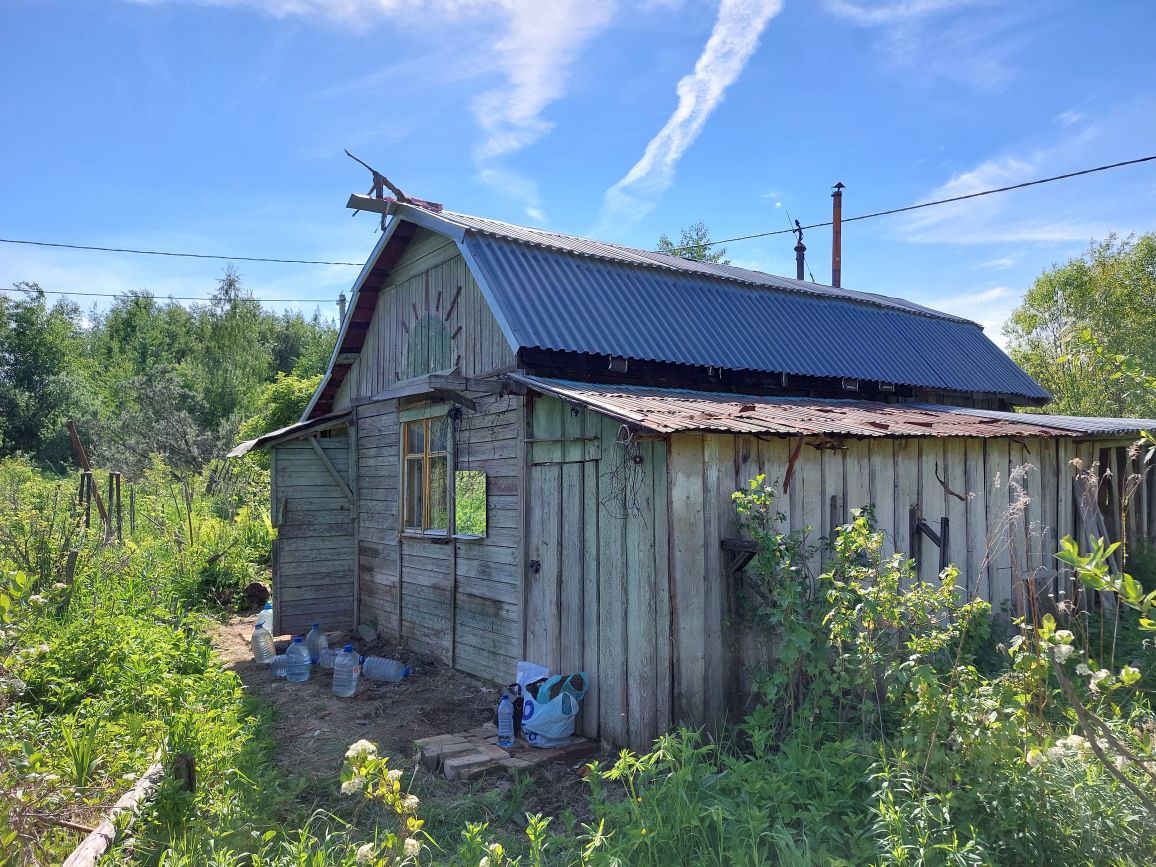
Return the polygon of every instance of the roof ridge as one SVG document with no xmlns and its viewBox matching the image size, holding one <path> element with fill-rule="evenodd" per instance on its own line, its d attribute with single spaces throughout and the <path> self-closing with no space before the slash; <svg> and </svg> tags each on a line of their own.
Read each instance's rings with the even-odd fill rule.
<svg viewBox="0 0 1156 867">
<path fill-rule="evenodd" d="M 914 315 L 969 324 L 982 330 L 982 326 L 972 320 L 922 305 L 904 298 L 804 281 L 730 264 L 703 262 L 658 251 L 646 250 L 612 242 L 451 211 L 444 211 L 434 216 L 446 220 L 467 231 L 484 232 L 517 244 L 538 245 L 564 253 L 617 262 L 631 266 L 659 268 L 682 274 L 697 274 L 738 284 L 759 290 L 774 290 L 796 293 L 901 311 Z M 562 243 L 562 239 L 582 245 L 620 251 L 622 255 L 601 254 L 592 249 L 582 251 Z M 746 279 L 742 274 L 752 275 Z"/>
</svg>

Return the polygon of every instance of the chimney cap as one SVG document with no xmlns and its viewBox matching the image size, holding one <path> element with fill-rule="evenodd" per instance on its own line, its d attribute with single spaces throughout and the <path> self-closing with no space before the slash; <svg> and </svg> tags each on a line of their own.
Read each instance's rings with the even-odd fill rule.
<svg viewBox="0 0 1156 867">
<path fill-rule="evenodd" d="M 835 182 L 837 183 L 833 186 L 833 190 L 837 193 L 842 191 L 846 186 L 841 182 Z"/>
</svg>

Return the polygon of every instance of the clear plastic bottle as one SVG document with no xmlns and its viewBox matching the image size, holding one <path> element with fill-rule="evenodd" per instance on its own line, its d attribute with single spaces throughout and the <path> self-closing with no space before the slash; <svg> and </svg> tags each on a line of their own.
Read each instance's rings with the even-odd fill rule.
<svg viewBox="0 0 1156 867">
<path fill-rule="evenodd" d="M 513 726 L 514 708 L 508 692 L 503 691 L 497 711 L 497 745 L 503 747 L 511 747 L 513 743 Z"/>
<path fill-rule="evenodd" d="M 342 651 L 337 650 L 330 648 L 326 648 L 321 651 L 318 662 L 319 668 L 328 669 L 333 669 L 335 659 Z"/>
<path fill-rule="evenodd" d="M 302 636 L 295 636 L 286 653 L 286 677 L 289 682 L 299 683 L 309 680 L 310 670 L 309 652 L 306 647 Z"/>
<path fill-rule="evenodd" d="M 251 645 L 254 661 L 260 664 L 270 664 L 276 655 L 273 638 L 268 630 L 259 621 L 252 632 Z"/>
<path fill-rule="evenodd" d="M 361 672 L 370 680 L 385 682 L 398 682 L 411 675 L 412 671 L 410 666 L 398 661 L 375 656 L 366 657 Z"/>
<path fill-rule="evenodd" d="M 334 695 L 340 697 L 351 697 L 355 694 L 360 670 L 358 656 L 354 654 L 352 644 L 346 644 L 341 652 L 337 654 L 332 663 L 333 673 L 332 690 Z"/>
<path fill-rule="evenodd" d="M 287 665 L 287 656 L 284 654 L 277 654 L 270 664 L 270 672 L 276 677 L 286 677 L 288 668 Z"/>
<path fill-rule="evenodd" d="M 256 621 L 257 625 L 262 626 L 271 633 L 273 618 L 273 607 L 271 602 L 267 602 L 260 612 Z"/>
<path fill-rule="evenodd" d="M 319 623 L 314 623 L 305 640 L 306 647 L 310 658 L 310 664 L 315 665 L 319 663 L 321 651 L 328 648 L 327 635 L 321 631 Z"/>
</svg>

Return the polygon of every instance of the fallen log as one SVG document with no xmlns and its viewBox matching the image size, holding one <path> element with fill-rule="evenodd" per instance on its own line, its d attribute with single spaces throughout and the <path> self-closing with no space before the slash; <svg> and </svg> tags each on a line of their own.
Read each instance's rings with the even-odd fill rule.
<svg viewBox="0 0 1156 867">
<path fill-rule="evenodd" d="M 151 765 L 132 788 L 121 796 L 101 822 L 80 844 L 63 863 L 63 867 L 94 867 L 112 845 L 116 837 L 116 818 L 123 813 L 134 811 L 151 798 L 164 774 L 164 765 L 158 761 Z"/>
</svg>

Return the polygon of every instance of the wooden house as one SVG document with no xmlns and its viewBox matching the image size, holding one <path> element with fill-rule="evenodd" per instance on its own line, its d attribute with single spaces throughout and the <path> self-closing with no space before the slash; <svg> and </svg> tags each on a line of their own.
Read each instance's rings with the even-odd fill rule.
<svg viewBox="0 0 1156 867">
<path fill-rule="evenodd" d="M 594 683 L 580 719 L 583 733 L 640 747 L 676 722 L 715 725 L 742 701 L 747 667 L 763 653 L 736 634 L 732 625 L 745 553 L 730 495 L 760 472 L 780 485 L 788 527 L 813 526 L 813 537 L 827 536 L 858 506 L 870 504 L 895 547 L 917 558 L 921 575 L 933 577 L 945 562 L 957 564 L 968 589 L 1007 609 L 1022 604 L 1021 586 L 1055 587 L 1057 539 L 1096 524 L 1121 498 L 1111 485 L 1134 469 L 1127 446 L 1149 422 L 1018 414 L 1015 407 L 1044 405 L 1050 396 L 969 321 L 895 298 L 846 290 L 405 204 L 389 204 L 389 224 L 357 281 L 328 371 L 300 423 L 238 447 L 237 454 L 256 446 L 271 452 L 275 614 L 280 631 L 369 625 L 380 634 L 491 682 L 509 682 L 518 659 L 532 659 L 557 671 L 586 670 Z M 1131 495 L 1130 533 L 1143 536 L 1156 527 L 1156 493 L 1147 479 Z M 1073 458 L 1113 470 L 1096 489 L 1102 511 L 1077 496 Z"/>
</svg>

